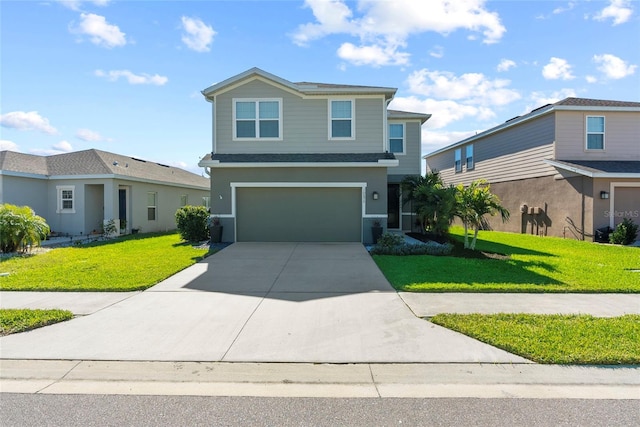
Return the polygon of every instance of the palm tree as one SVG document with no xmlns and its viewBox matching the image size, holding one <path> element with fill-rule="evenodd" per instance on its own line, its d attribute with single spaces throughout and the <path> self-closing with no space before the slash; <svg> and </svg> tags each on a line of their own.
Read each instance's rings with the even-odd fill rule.
<svg viewBox="0 0 640 427">
<path fill-rule="evenodd" d="M 459 217 L 463 223 L 464 229 L 464 247 L 474 250 L 477 240 L 478 233 L 481 227 L 486 224 L 486 215 L 494 216 L 499 213 L 503 222 L 508 221 L 510 214 L 508 210 L 502 206 L 499 198 L 494 194 L 490 192 L 490 186 L 484 179 L 473 181 L 467 188 L 460 183 L 456 188 L 456 202 L 455 215 Z M 468 237 L 468 228 L 473 226 L 474 232 L 473 240 L 469 244 Z"/>
<path fill-rule="evenodd" d="M 2 204 L 0 207 L 0 251 L 5 252 L 13 252 L 19 249 L 24 251 L 29 246 L 38 245 L 49 234 L 50 229 L 44 218 L 38 216 L 29 206 L 23 206 L 19 207 L 11 204 Z"/>
<path fill-rule="evenodd" d="M 428 172 L 425 176 L 409 176 L 404 179 L 402 183 L 402 188 L 405 203 L 410 201 L 421 225 L 421 230 L 423 234 L 428 231 L 438 236 L 443 236 L 447 233 L 453 215 L 455 203 L 455 188 L 451 186 L 448 187 L 444 185 L 438 171 Z"/>
</svg>

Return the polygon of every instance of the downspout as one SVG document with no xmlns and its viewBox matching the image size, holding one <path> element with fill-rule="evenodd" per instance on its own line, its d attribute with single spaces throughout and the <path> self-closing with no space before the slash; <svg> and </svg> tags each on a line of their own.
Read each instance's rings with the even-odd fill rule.
<svg viewBox="0 0 640 427">
<path fill-rule="evenodd" d="M 581 210 L 581 240 L 584 241 L 585 239 L 585 204 L 584 183 L 585 178 L 582 174 L 581 177 Z"/>
</svg>

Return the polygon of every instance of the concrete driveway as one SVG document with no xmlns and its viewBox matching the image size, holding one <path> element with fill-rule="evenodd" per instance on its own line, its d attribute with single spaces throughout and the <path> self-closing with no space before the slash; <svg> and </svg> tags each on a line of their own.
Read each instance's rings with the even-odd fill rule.
<svg viewBox="0 0 640 427">
<path fill-rule="evenodd" d="M 101 310 L 66 322 L 28 332 L 0 338 L 0 357 L 7 359 L 50 359 L 181 361 L 362 363 L 391 362 L 401 363 L 448 362 L 522 363 L 526 360 L 415 317 L 384 277 L 361 244 L 261 243 L 236 243 L 199 263 L 186 269 L 144 292 L 136 293 Z"/>
</svg>

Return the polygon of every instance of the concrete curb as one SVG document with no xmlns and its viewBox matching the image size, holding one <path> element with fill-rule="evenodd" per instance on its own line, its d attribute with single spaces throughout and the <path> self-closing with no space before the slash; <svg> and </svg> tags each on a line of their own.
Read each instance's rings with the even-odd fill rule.
<svg viewBox="0 0 640 427">
<path fill-rule="evenodd" d="M 268 363 L 175 362 L 54 361 L 47 360 L 0 360 L 0 393 L 59 394 L 182 395 L 211 396 L 329 397 L 410 398 L 464 397 L 471 398 L 524 398 L 629 399 L 640 400 L 640 367 L 567 366 L 524 364 L 336 364 Z"/>
</svg>

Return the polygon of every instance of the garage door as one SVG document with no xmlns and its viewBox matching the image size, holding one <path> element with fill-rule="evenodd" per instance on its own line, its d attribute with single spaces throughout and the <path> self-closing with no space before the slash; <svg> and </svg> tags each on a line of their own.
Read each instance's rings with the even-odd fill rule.
<svg viewBox="0 0 640 427">
<path fill-rule="evenodd" d="M 622 222 L 626 218 L 633 220 L 636 224 L 640 223 L 640 187 L 616 187 L 614 190 L 614 226 Z"/>
<path fill-rule="evenodd" d="M 362 197 L 360 188 L 236 188 L 236 219 L 237 241 L 272 242 L 284 241 L 295 242 L 361 242 Z"/>
</svg>

